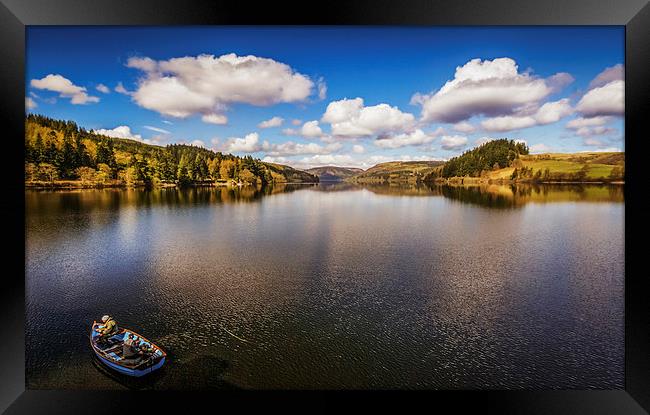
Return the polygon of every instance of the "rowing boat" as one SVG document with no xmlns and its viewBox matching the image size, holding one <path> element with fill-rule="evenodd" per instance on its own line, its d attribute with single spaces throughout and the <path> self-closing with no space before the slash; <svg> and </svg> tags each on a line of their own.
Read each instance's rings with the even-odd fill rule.
<svg viewBox="0 0 650 415">
<path fill-rule="evenodd" d="M 159 347 L 139 334 L 129 329 L 122 328 L 118 333 L 110 337 L 103 342 L 99 342 L 99 334 L 97 330 L 100 324 L 95 321 L 92 326 L 90 337 L 90 345 L 100 361 L 105 365 L 118 372 L 129 376 L 140 377 L 150 373 L 160 368 L 164 365 L 166 358 L 166 353 Z M 134 340 L 139 339 L 141 345 L 145 346 L 153 350 L 145 356 L 137 356 L 133 358 L 128 358 L 123 355 L 123 344 L 125 337 L 131 334 L 134 336 Z"/>
</svg>

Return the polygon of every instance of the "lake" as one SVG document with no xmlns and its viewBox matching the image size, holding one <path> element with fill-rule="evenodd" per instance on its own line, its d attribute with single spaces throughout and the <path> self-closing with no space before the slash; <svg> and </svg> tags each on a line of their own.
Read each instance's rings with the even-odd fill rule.
<svg viewBox="0 0 650 415">
<path fill-rule="evenodd" d="M 26 355 L 27 387 L 33 389 L 211 389 L 215 388 L 310 389 L 420 388 L 427 389 L 615 389 L 624 387 L 624 202 L 622 186 L 573 185 L 452 187 L 448 186 L 357 186 L 345 183 L 313 185 L 288 185 L 271 188 L 118 189 L 26 192 Z M 118 378 L 94 361 L 87 339 L 91 322 L 111 313 L 119 324 L 143 334 L 168 352 L 169 361 L 161 371 L 139 381 Z"/>
</svg>

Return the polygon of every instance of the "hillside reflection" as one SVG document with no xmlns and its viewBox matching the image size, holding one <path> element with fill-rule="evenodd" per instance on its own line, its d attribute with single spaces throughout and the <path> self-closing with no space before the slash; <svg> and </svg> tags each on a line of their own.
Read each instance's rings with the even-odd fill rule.
<svg viewBox="0 0 650 415">
<path fill-rule="evenodd" d="M 530 203 L 579 202 L 624 202 L 624 186 L 616 185 L 594 185 L 568 184 L 556 185 L 552 184 L 478 185 L 471 186 L 435 185 L 427 185 L 402 186 L 385 185 L 377 186 L 364 186 L 363 188 L 380 195 L 403 196 L 441 196 L 455 201 L 492 208 L 518 208 Z"/>
<path fill-rule="evenodd" d="M 530 203 L 579 202 L 624 202 L 624 187 L 619 185 L 491 185 L 461 186 L 439 185 L 359 185 L 343 182 L 332 182 L 315 185 L 293 184 L 262 187 L 237 187 L 141 190 L 143 189 L 108 189 L 57 191 L 26 191 L 26 199 L 28 211 L 46 214 L 63 210 L 78 212 L 84 212 L 102 210 L 114 210 L 126 207 L 146 208 L 156 206 L 174 206 L 252 203 L 261 201 L 264 197 L 298 191 L 336 192 L 367 191 L 380 196 L 417 196 L 440 197 L 463 203 L 498 209 L 518 208 Z M 48 193 L 54 197 L 42 197 Z"/>
</svg>

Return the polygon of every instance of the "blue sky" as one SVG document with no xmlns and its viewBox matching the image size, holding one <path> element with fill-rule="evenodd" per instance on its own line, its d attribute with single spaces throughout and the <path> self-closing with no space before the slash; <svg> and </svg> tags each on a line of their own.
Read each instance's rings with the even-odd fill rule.
<svg viewBox="0 0 650 415">
<path fill-rule="evenodd" d="M 504 137 L 526 141 L 534 152 L 565 152 L 623 150 L 624 27 L 437 27 L 266 27 L 30 27 L 27 31 L 27 73 L 26 104 L 28 111 L 62 119 L 72 119 L 83 127 L 118 137 L 128 137 L 160 145 L 182 142 L 305 168 L 320 165 L 370 167 L 378 162 L 396 160 L 447 159 L 489 139 Z"/>
</svg>

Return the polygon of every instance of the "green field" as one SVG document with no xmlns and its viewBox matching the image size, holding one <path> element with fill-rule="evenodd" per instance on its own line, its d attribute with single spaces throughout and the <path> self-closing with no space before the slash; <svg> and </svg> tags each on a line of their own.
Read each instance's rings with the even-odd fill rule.
<svg viewBox="0 0 650 415">
<path fill-rule="evenodd" d="M 529 155 L 521 156 L 519 160 L 514 166 L 496 170 L 487 173 L 486 177 L 493 180 L 502 179 L 510 179 L 515 167 L 519 168 L 523 167 L 530 168 L 536 173 L 539 169 L 543 172 L 547 169 L 553 174 L 575 174 L 581 171 L 583 168 L 586 169 L 586 178 L 591 180 L 602 179 L 611 179 L 613 170 L 618 179 L 623 180 L 624 164 L 624 153 L 613 153 L 606 153 L 551 154 Z M 619 170 L 614 171 L 615 167 Z"/>
</svg>

